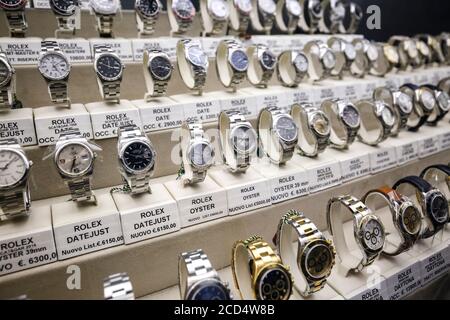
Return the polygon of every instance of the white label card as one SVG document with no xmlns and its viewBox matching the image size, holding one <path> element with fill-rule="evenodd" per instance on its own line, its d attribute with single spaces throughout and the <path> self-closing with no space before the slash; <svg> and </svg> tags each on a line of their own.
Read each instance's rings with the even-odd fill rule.
<svg viewBox="0 0 450 320">
<path fill-rule="evenodd" d="M 320 106 L 324 100 L 327 100 L 342 97 L 344 96 L 343 90 L 343 86 L 327 86 L 325 87 L 318 87 L 317 94 L 316 92 L 314 103 L 316 106 Z"/>
<path fill-rule="evenodd" d="M 356 83 L 354 83 L 352 84 L 346 85 L 342 87 L 342 96 L 338 97 L 341 98 L 345 98 L 350 100 L 351 101 L 356 101 L 360 99 L 361 85 Z"/>
<path fill-rule="evenodd" d="M 384 148 L 384 147 L 370 153 L 371 173 L 375 173 L 392 168 L 397 166 L 397 162 L 396 149 L 393 147 Z"/>
<path fill-rule="evenodd" d="M 439 152 L 440 150 L 440 145 L 439 136 L 433 136 L 428 138 L 422 139 L 418 141 L 419 149 L 419 158 L 423 158 L 434 154 Z"/>
<path fill-rule="evenodd" d="M 417 141 L 413 141 L 396 147 L 397 160 L 399 165 L 405 164 L 406 163 L 417 159 L 418 157 L 418 150 L 419 150 Z"/>
<path fill-rule="evenodd" d="M 260 91 L 256 92 L 251 91 L 250 94 L 255 96 L 256 100 L 257 112 L 259 113 L 260 110 L 266 107 L 271 107 L 275 106 L 280 108 L 284 108 L 288 105 L 288 101 L 287 96 L 285 92 L 278 92 L 264 93 L 263 90 L 260 95 L 259 92 Z M 259 89 L 253 89 L 256 90 L 261 90 Z"/>
<path fill-rule="evenodd" d="M 288 105 L 298 104 L 305 103 L 311 103 L 311 102 L 316 100 L 316 99 L 315 95 L 318 94 L 318 90 L 312 87 L 309 87 L 311 88 L 305 89 L 300 88 L 293 90 L 291 90 L 287 91 L 288 95 Z"/>
<path fill-rule="evenodd" d="M 48 0 L 33 0 L 33 6 L 34 8 L 43 9 L 50 9 L 50 1 Z"/>
<path fill-rule="evenodd" d="M 197 121 L 206 122 L 211 122 L 217 120 L 221 110 L 220 100 L 216 99 L 209 100 L 201 100 L 197 102 L 188 102 L 184 104 L 184 115 L 187 121 L 192 121 L 199 122 Z"/>
<path fill-rule="evenodd" d="M 415 262 L 415 263 L 405 268 L 393 275 L 387 279 L 388 284 L 389 300 L 398 300 L 412 293 L 416 290 L 421 287 L 422 281 L 419 262 Z"/>
<path fill-rule="evenodd" d="M 92 62 L 93 58 L 92 56 L 90 44 L 88 40 L 80 39 L 58 39 L 58 43 L 62 51 L 67 55 L 70 62 L 73 63 L 87 63 Z"/>
<path fill-rule="evenodd" d="M 303 196 L 309 193 L 309 184 L 308 175 L 306 171 L 301 171 L 297 173 L 294 173 L 272 178 L 269 181 L 271 193 L 271 199 L 272 203 L 279 203 L 291 199 Z"/>
<path fill-rule="evenodd" d="M 139 62 L 143 62 L 143 56 L 144 50 L 159 50 L 167 54 L 171 61 L 176 61 L 176 49 L 177 39 L 171 38 L 157 38 L 153 39 L 133 39 L 132 41 L 133 57 L 134 61 Z"/>
<path fill-rule="evenodd" d="M 421 264 L 421 269 L 423 281 L 422 286 L 426 286 L 430 282 L 448 271 L 450 265 L 448 261 L 449 257 L 448 257 L 446 252 L 447 246 L 441 249 L 441 250 L 430 255 L 420 260 Z"/>
<path fill-rule="evenodd" d="M 179 127 L 182 123 L 184 119 L 184 114 L 183 105 L 179 104 L 175 102 L 172 104 L 163 105 L 155 104 L 153 107 L 151 102 L 148 102 L 149 106 L 144 108 L 139 108 L 140 115 L 142 120 L 144 132 L 148 132 L 155 131 L 172 128 Z"/>
<path fill-rule="evenodd" d="M 358 291 L 351 294 L 350 300 L 387 300 L 388 298 L 387 285 L 386 280 L 382 279 L 384 280 L 379 280 L 380 282 L 376 285 L 368 287 L 366 285 L 365 287 L 362 291 Z M 374 278 L 381 278 L 381 276 L 379 276 L 373 275 Z"/>
<path fill-rule="evenodd" d="M 368 154 L 364 154 L 353 158 L 340 161 L 342 176 L 342 182 L 347 182 L 360 177 L 370 174 L 370 159 Z"/>
<path fill-rule="evenodd" d="M 131 41 L 126 39 L 90 39 L 92 55 L 93 54 L 94 56 L 94 45 L 109 45 L 111 48 L 119 57 L 123 62 L 128 61 L 133 61 L 133 52 L 132 48 Z"/>
<path fill-rule="evenodd" d="M 235 98 L 231 97 L 221 99 L 221 111 L 238 110 L 242 114 L 247 117 L 255 117 L 258 115 L 257 111 L 256 98 L 252 96 L 248 95 L 244 96 L 241 95 Z"/>
<path fill-rule="evenodd" d="M 449 149 L 450 149 L 450 132 L 446 133 L 444 133 L 439 136 L 439 140 L 440 150 L 443 151 Z"/>
<path fill-rule="evenodd" d="M 234 215 L 253 210 L 270 205 L 271 203 L 271 197 L 269 189 L 266 180 L 262 180 L 246 184 L 236 187 L 224 188 L 227 190 L 228 208 L 229 215 Z"/>
<path fill-rule="evenodd" d="M 22 39 L 14 38 L 0 38 L 0 46 L 1 50 L 5 52 L 11 64 L 16 65 L 37 64 L 41 47 L 41 40 L 34 38 L 27 39 L 27 38 Z"/>
<path fill-rule="evenodd" d="M 11 119 L 5 120 L 0 118 L 0 140 L 13 138 L 17 140 L 21 146 L 35 145 L 37 142 L 34 124 L 32 117 L 25 119 L 23 118 L 15 120 Z"/>
<path fill-rule="evenodd" d="M 311 193 L 320 191 L 340 184 L 342 175 L 339 161 L 327 164 L 312 168 L 306 168 L 308 171 L 310 184 L 309 189 Z"/>
<path fill-rule="evenodd" d="M 91 114 L 92 126 L 94 135 L 94 139 L 100 140 L 117 136 L 118 130 L 121 126 L 134 124 L 141 128 L 141 121 L 138 109 L 129 109 L 125 110 L 121 110 L 104 112 L 93 113 Z"/>
</svg>

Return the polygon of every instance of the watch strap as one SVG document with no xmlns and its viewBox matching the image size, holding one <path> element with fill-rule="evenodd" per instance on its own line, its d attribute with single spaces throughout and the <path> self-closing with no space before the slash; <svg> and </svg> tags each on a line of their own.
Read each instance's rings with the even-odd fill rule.
<svg viewBox="0 0 450 320">
<path fill-rule="evenodd" d="M 117 273 L 119 274 L 114 274 L 107 277 L 104 281 L 104 294 L 105 300 L 134 300 L 135 298 L 132 285 L 129 276 L 125 273 Z"/>
<path fill-rule="evenodd" d="M 5 14 L 8 22 L 10 34 L 11 37 L 18 37 L 22 38 L 25 37 L 25 33 L 28 29 L 28 25 L 25 14 L 25 10 L 23 7 L 22 9 L 11 11 L 5 11 Z"/>
<path fill-rule="evenodd" d="M 230 8 L 229 25 L 234 32 L 238 33 L 239 36 L 243 37 L 246 35 L 250 22 L 250 16 L 247 14 L 242 13 L 235 3 L 234 0 L 231 0 L 232 4 L 231 3 Z"/>
<path fill-rule="evenodd" d="M 136 12 L 136 18 L 137 28 L 139 32 L 139 36 L 142 38 L 146 38 L 151 36 L 154 34 L 155 30 L 156 21 L 157 21 L 159 15 L 158 14 L 154 16 L 148 17 L 146 17 Z"/>
<path fill-rule="evenodd" d="M 204 139 L 204 134 L 203 127 L 200 123 L 196 123 L 184 121 L 181 127 L 180 142 L 180 153 L 182 160 L 182 169 L 185 171 L 181 177 L 183 184 L 194 184 L 202 182 L 205 180 L 207 173 L 207 169 L 203 170 L 200 170 L 191 165 L 191 161 L 190 160 L 187 153 L 190 146 L 196 139 Z"/>
<path fill-rule="evenodd" d="M 417 176 L 407 176 L 400 179 L 393 185 L 393 189 L 398 189 L 398 187 L 402 184 L 407 184 L 411 185 L 417 189 L 421 192 L 425 193 L 433 189 L 432 185 L 422 178 Z M 402 194 L 404 194 L 403 191 Z"/>
<path fill-rule="evenodd" d="M 63 33 L 74 35 L 76 31 L 76 27 L 77 21 L 76 13 L 72 15 L 68 16 L 59 15 L 54 11 L 55 12 L 58 29 L 58 31 L 65 32 Z"/>
<path fill-rule="evenodd" d="M 105 38 L 113 38 L 113 26 L 115 15 L 116 14 L 111 14 L 107 15 L 101 14 L 96 13 L 97 27 L 100 37 Z"/>
<path fill-rule="evenodd" d="M 303 13 L 300 17 L 299 21 L 299 25 L 300 27 L 304 32 L 312 34 L 316 32 L 319 26 L 319 21 L 320 23 L 321 16 L 323 16 L 323 10 L 322 6 L 319 1 L 316 5 L 320 6 L 321 14 L 318 16 L 315 15 L 310 6 L 305 4 L 309 4 L 309 0 L 300 0 L 300 4 L 302 8 Z M 307 14 L 309 19 L 309 23 L 306 19 Z"/>
</svg>

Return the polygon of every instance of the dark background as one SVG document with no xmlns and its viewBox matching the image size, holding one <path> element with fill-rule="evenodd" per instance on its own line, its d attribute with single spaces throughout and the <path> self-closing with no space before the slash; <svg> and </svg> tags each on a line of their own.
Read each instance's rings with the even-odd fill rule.
<svg viewBox="0 0 450 320">
<path fill-rule="evenodd" d="M 369 5 L 378 5 L 381 10 L 381 30 L 368 30 L 366 26 L 367 15 L 365 15 L 360 26 L 358 33 L 363 33 L 367 38 L 379 41 L 385 41 L 392 35 L 414 35 L 420 33 L 438 34 L 444 31 L 450 31 L 450 0 L 355 0 L 351 0 L 361 5 L 365 14 L 366 10 Z M 132 9 L 134 4 L 134 0 L 121 0 L 124 9 Z M 198 10 L 199 0 L 193 0 L 194 3 Z M 166 0 L 160 0 L 165 7 Z"/>
</svg>

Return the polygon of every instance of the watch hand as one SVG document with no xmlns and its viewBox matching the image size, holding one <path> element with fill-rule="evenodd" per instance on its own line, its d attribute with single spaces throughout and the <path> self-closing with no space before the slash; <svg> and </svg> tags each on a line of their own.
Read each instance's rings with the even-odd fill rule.
<svg viewBox="0 0 450 320">
<path fill-rule="evenodd" d="M 9 166 L 14 160 L 14 158 L 10 160 L 9 160 L 4 167 L 1 168 L 1 170 L 6 170 Z"/>
<path fill-rule="evenodd" d="M 73 171 L 75 167 L 76 161 L 76 157 L 77 156 L 73 157 L 73 159 L 70 172 L 74 172 Z"/>
</svg>

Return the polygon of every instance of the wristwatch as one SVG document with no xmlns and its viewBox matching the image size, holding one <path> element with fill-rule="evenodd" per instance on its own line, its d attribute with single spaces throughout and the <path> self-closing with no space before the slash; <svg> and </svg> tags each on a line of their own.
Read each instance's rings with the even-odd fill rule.
<svg viewBox="0 0 450 320">
<path fill-rule="evenodd" d="M 97 25 L 96 26 L 100 37 L 111 38 L 113 37 L 113 26 L 114 18 L 120 9 L 120 0 L 90 0 L 89 3 L 92 9 L 96 16 Z"/>
<path fill-rule="evenodd" d="M 216 52 L 216 68 L 218 76 L 221 82 L 226 88 L 230 88 L 234 92 L 235 92 L 240 83 L 245 80 L 249 64 L 249 60 L 246 52 L 240 44 L 236 40 L 230 39 L 231 40 L 226 39 L 219 42 Z"/>
<path fill-rule="evenodd" d="M 238 34 L 242 36 L 246 34 L 249 26 L 250 18 L 250 14 L 253 8 L 252 0 L 229 0 L 230 4 L 230 17 L 229 15 L 230 25 L 231 29 L 238 33 Z"/>
<path fill-rule="evenodd" d="M 291 115 L 298 129 L 298 139 L 297 148 L 299 151 L 300 155 L 311 157 L 316 157 L 319 153 L 323 152 L 330 143 L 330 137 L 331 127 L 329 119 L 323 111 L 315 107 L 311 104 L 294 104 L 291 108 Z"/>
<path fill-rule="evenodd" d="M 430 64 L 434 63 L 441 64 L 446 62 L 446 59 L 444 51 L 446 48 L 441 45 L 444 44 L 440 41 L 439 37 L 435 37 L 428 34 L 420 34 L 416 36 L 416 38 L 423 42 L 428 47 L 429 55 L 429 59 L 427 62 Z"/>
<path fill-rule="evenodd" d="M 445 196 L 448 201 L 450 201 L 450 168 L 448 165 L 440 164 L 435 164 L 437 165 L 432 165 L 426 168 L 421 172 L 420 177 L 425 180 L 434 187 L 439 189 Z"/>
<path fill-rule="evenodd" d="M 277 76 L 279 81 L 283 86 L 288 87 L 297 87 L 304 77 L 307 75 L 308 71 L 309 62 L 306 56 L 303 52 L 295 50 L 288 50 L 281 52 L 278 56 L 276 65 L 277 67 Z"/>
<path fill-rule="evenodd" d="M 321 21 L 323 14 L 323 9 L 322 5 L 321 0 L 299 0 L 301 6 L 303 10 L 303 15 L 300 16 L 299 23 L 299 27 L 306 33 L 314 34 L 318 30 L 320 21 Z"/>
<path fill-rule="evenodd" d="M 49 94 L 53 103 L 70 108 L 71 103 L 68 94 L 68 83 L 71 66 L 67 57 L 59 47 L 58 43 L 55 41 L 41 41 L 41 49 L 38 61 L 38 67 L 39 71 L 47 83 Z"/>
<path fill-rule="evenodd" d="M 242 299 L 247 300 L 253 299 L 260 300 L 288 300 L 292 293 L 292 288 L 293 284 L 291 275 L 288 267 L 282 263 L 280 258 L 269 245 L 260 236 L 253 236 L 244 241 L 239 241 L 234 244 L 232 251 L 232 259 L 231 266 L 236 289 L 238 290 Z"/>
<path fill-rule="evenodd" d="M 252 126 L 238 110 L 230 110 L 228 111 L 222 111 L 219 116 L 219 131 L 221 146 L 223 160 L 224 162 L 232 172 L 244 172 L 249 168 L 253 156 L 257 148 L 257 142 L 258 138 L 256 133 Z"/>
<path fill-rule="evenodd" d="M 147 89 L 147 94 L 151 97 L 160 97 L 166 94 L 168 84 L 171 78 L 173 71 L 173 67 L 169 58 L 167 54 L 159 50 L 144 50 L 143 60 L 144 76 L 145 81 Z"/>
<path fill-rule="evenodd" d="M 400 87 L 400 90 L 411 97 L 413 99 L 414 105 L 413 111 L 409 117 L 407 124 L 408 130 L 413 132 L 418 131 L 421 126 L 426 123 L 430 115 L 436 107 L 437 103 L 434 94 L 433 90 L 424 86 L 420 87 L 411 83 L 407 83 Z"/>
<path fill-rule="evenodd" d="M 340 149 L 347 149 L 354 141 L 360 128 L 361 118 L 360 113 L 353 103 L 345 99 L 332 99 L 330 100 L 326 100 L 322 103 L 321 108 L 324 111 L 331 123 L 330 138 L 330 145 L 335 148 Z"/>
<path fill-rule="evenodd" d="M 382 253 L 389 256 L 396 256 L 412 248 L 414 244 L 419 238 L 422 224 L 422 220 L 420 211 L 414 203 L 407 197 L 398 193 L 398 192 L 388 186 L 384 186 L 370 191 L 363 197 L 363 201 L 368 208 L 372 210 L 381 210 L 380 203 L 387 205 L 391 214 L 391 219 L 384 218 L 380 215 L 381 220 L 386 229 L 386 244 Z"/>
<path fill-rule="evenodd" d="M 59 139 L 56 144 L 54 154 L 54 161 L 59 173 L 69 187 L 72 201 L 92 201 L 96 204 L 96 198 L 91 188 L 91 182 L 93 174 L 95 160 L 97 156 L 95 150 L 102 150 L 98 146 L 94 145 L 76 131 L 66 131 L 60 135 Z"/>
<path fill-rule="evenodd" d="M 31 200 L 28 183 L 31 168 L 33 164 L 27 157 L 24 150 L 15 139 L 0 140 L 0 220 L 6 220 L 21 216 L 30 215 Z"/>
<path fill-rule="evenodd" d="M 303 13 L 303 10 L 298 0 L 279 0 L 277 2 L 276 23 L 279 30 L 289 34 L 293 34 L 297 29 L 300 17 Z"/>
<path fill-rule="evenodd" d="M 180 130 L 180 155 L 182 159 L 182 165 L 179 174 L 184 185 L 190 185 L 202 182 L 205 180 L 207 174 L 207 170 L 213 165 L 215 154 L 214 148 L 209 139 L 206 138 L 203 130 L 203 126 L 199 123 L 184 121 Z"/>
<path fill-rule="evenodd" d="M 156 22 L 162 9 L 162 5 L 159 0 L 135 0 L 135 7 L 137 28 L 141 37 L 148 37 L 154 34 Z"/>
<path fill-rule="evenodd" d="M 204 251 L 200 249 L 182 253 L 179 257 L 179 282 L 180 296 L 182 300 L 232 300 L 232 297 L 229 285 L 221 280 L 217 271 L 213 268 L 211 263 Z"/>
<path fill-rule="evenodd" d="M 6 110 L 13 108 L 15 100 L 16 90 L 16 75 L 15 70 L 13 66 L 10 62 L 5 52 L 0 50 L 0 112 Z"/>
<path fill-rule="evenodd" d="M 323 14 L 319 24 L 319 30 L 323 33 L 329 33 L 333 34 L 340 33 L 343 27 L 342 26 L 344 20 L 346 16 L 346 8 L 344 0 L 322 0 Z"/>
<path fill-rule="evenodd" d="M 323 42 L 319 40 L 313 40 L 306 43 L 304 47 L 304 51 L 308 59 L 309 63 L 308 74 L 310 79 L 314 81 L 322 80 L 330 76 L 332 71 L 336 65 L 336 57 L 333 51 Z"/>
<path fill-rule="evenodd" d="M 138 194 L 147 192 L 151 193 L 151 189 L 149 184 L 150 180 L 154 173 L 157 153 L 152 143 L 141 129 L 133 124 L 129 125 L 121 126 L 118 131 L 118 141 L 117 145 L 119 165 L 119 169 L 128 190 L 133 194 Z"/>
<path fill-rule="evenodd" d="M 448 201 L 445 197 L 444 194 L 425 180 L 417 176 L 408 176 L 399 180 L 394 184 L 393 189 L 395 189 L 402 194 L 415 194 L 415 197 L 422 210 L 422 217 L 425 221 L 422 228 L 420 237 L 424 239 L 432 237 L 440 231 L 447 223 L 449 219 L 449 208 Z"/>
<path fill-rule="evenodd" d="M 376 87 L 373 92 L 373 100 L 377 101 L 381 101 L 389 105 L 395 114 L 395 121 L 390 133 L 391 136 L 397 136 L 400 131 L 406 128 L 407 124 L 408 118 L 411 114 L 413 110 L 413 99 L 407 94 L 397 89 L 385 87 Z"/>
<path fill-rule="evenodd" d="M 345 16 L 347 17 L 342 21 L 340 28 L 340 33 L 343 33 L 352 34 L 356 33 L 359 28 L 360 23 L 363 17 L 363 13 L 362 9 L 358 4 L 353 2 L 354 1 L 347 1 L 343 4 L 345 5 L 346 12 Z M 348 20 L 348 24 L 346 23 Z"/>
<path fill-rule="evenodd" d="M 298 128 L 291 116 L 283 112 L 277 107 L 265 107 L 260 111 L 257 122 L 259 151 L 264 154 L 275 164 L 284 164 L 292 158 L 298 141 Z"/>
<path fill-rule="evenodd" d="M 131 281 L 127 273 L 117 273 L 119 274 L 114 274 L 107 277 L 104 281 L 104 296 L 105 300 L 134 300 L 135 298 Z"/>
<path fill-rule="evenodd" d="M 387 72 L 390 66 L 386 63 L 383 63 L 384 57 L 381 46 L 374 42 L 363 39 L 357 38 L 352 41 L 356 51 L 364 56 L 366 61 L 365 65 L 368 71 L 372 74 L 376 76 L 384 76 Z"/>
<path fill-rule="evenodd" d="M 341 265 L 352 271 L 362 271 L 363 268 L 372 264 L 378 257 L 383 250 L 385 242 L 385 230 L 381 221 L 362 201 L 355 197 L 350 195 L 342 195 L 344 196 L 334 197 L 328 201 L 327 210 L 327 219 L 328 229 L 333 238 L 336 249 Z M 343 208 L 352 215 L 353 221 L 353 236 L 346 234 L 344 230 L 345 214 Z M 362 258 L 360 259 L 352 255 L 348 243 L 356 243 L 361 252 Z"/>
<path fill-rule="evenodd" d="M 207 73 L 209 65 L 208 57 L 202 48 L 201 44 L 198 40 L 182 39 L 177 42 L 176 52 L 177 56 L 177 62 L 181 77 L 186 86 L 191 90 L 196 91 L 200 96 L 206 81 Z"/>
<path fill-rule="evenodd" d="M 335 263 L 335 256 L 336 252 L 332 241 L 326 239 L 322 233 L 311 220 L 305 217 L 303 213 L 295 210 L 291 210 L 280 219 L 274 241 L 275 245 L 283 263 L 290 266 L 294 286 L 301 295 L 306 297 L 321 290 L 325 285 Z M 291 240 L 297 238 L 297 246 L 295 250 Z"/>
<path fill-rule="evenodd" d="M 357 107 L 361 116 L 361 125 L 358 133 L 358 137 L 360 141 L 368 145 L 376 146 L 377 145 L 388 138 L 393 127 L 394 127 L 396 121 L 396 115 L 393 108 L 385 102 L 378 100 L 373 101 L 369 100 L 361 100 L 356 103 L 356 107 Z"/>
<path fill-rule="evenodd" d="M 178 34 L 184 34 L 190 29 L 195 17 L 196 13 L 196 9 L 191 0 L 167 0 L 167 8 L 170 25 L 173 33 Z"/>
<path fill-rule="evenodd" d="M 253 29 L 259 31 L 263 31 L 269 34 L 272 29 L 275 20 L 277 8 L 276 4 L 274 0 L 252 0 L 252 11 L 250 12 L 250 16 Z"/>
<path fill-rule="evenodd" d="M 388 62 L 388 68 L 387 73 L 391 72 L 394 69 L 401 69 L 401 61 L 399 53 L 398 48 L 392 45 L 387 43 L 383 43 L 382 46 L 382 50 L 385 58 Z"/>
<path fill-rule="evenodd" d="M 402 36 L 394 36 L 389 39 L 389 43 L 397 48 L 399 52 L 400 60 L 400 69 L 405 70 L 410 65 L 413 67 L 417 67 L 420 63 L 420 57 L 415 42 L 408 37 Z"/>
<path fill-rule="evenodd" d="M 334 76 L 342 76 L 343 71 L 349 71 L 352 76 L 360 78 L 364 77 L 366 73 L 367 66 L 367 62 L 364 55 L 360 52 L 357 52 L 353 43 L 347 41 L 337 37 L 330 37 L 327 43 L 329 48 L 334 51 L 336 57 L 336 61 L 335 68 L 330 72 Z"/>
<path fill-rule="evenodd" d="M 226 32 L 230 11 L 229 6 L 226 0 L 201 0 L 200 2 L 201 16 L 203 25 L 203 29 L 206 36 L 214 36 L 223 34 Z"/>
<path fill-rule="evenodd" d="M 0 0 L 0 8 L 4 10 L 8 24 L 10 35 L 12 37 L 25 37 L 25 33 L 27 30 L 28 26 L 25 15 L 25 7 L 28 1 L 29 0 Z"/>
<path fill-rule="evenodd" d="M 421 65 L 426 66 L 432 64 L 434 59 L 433 54 L 433 52 L 425 41 L 427 40 L 417 36 L 416 36 L 414 40 L 415 41 L 417 50 L 418 50 L 420 59 Z"/>
<path fill-rule="evenodd" d="M 426 122 L 428 125 L 435 126 L 445 117 L 448 112 L 450 108 L 450 97 L 448 93 L 439 89 L 440 88 L 430 84 L 428 84 L 423 86 L 431 89 L 434 93 L 436 102 L 436 106 L 428 118 Z"/>
<path fill-rule="evenodd" d="M 107 102 L 113 102 L 120 103 L 120 87 L 125 66 L 119 57 L 109 45 L 94 45 L 93 49 L 94 51 L 94 69 L 96 73 L 100 93 L 103 99 Z"/>
<path fill-rule="evenodd" d="M 76 30 L 77 20 L 76 13 L 79 8 L 80 4 L 78 0 L 50 0 L 49 2 L 52 10 L 56 17 L 58 28 L 58 30 L 64 32 L 68 34 L 74 35 Z"/>
<path fill-rule="evenodd" d="M 247 55 L 249 59 L 249 66 L 247 70 L 247 77 L 249 81 L 253 86 L 261 88 L 266 88 L 274 72 L 276 65 L 277 58 L 268 47 L 262 44 L 255 44 L 247 47 Z"/>
</svg>

